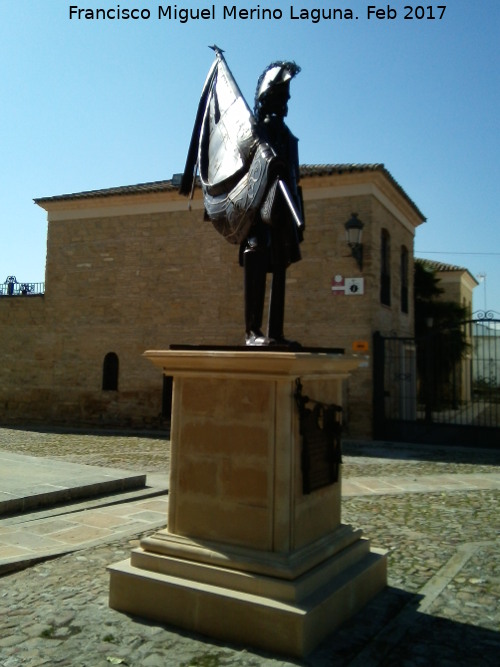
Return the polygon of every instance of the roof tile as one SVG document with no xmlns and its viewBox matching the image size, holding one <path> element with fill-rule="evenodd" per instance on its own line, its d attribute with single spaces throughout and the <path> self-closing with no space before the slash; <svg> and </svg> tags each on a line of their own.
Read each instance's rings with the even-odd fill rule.
<svg viewBox="0 0 500 667">
<path fill-rule="evenodd" d="M 177 187 L 171 179 L 125 186 L 121 186 L 46 197 L 37 198 L 33 199 L 36 204 L 41 204 L 48 202 L 108 197 L 115 196 L 177 191 Z M 300 170 L 301 178 L 348 173 L 361 173 L 367 171 L 380 171 L 389 179 L 394 186 L 418 213 L 423 221 L 425 218 L 418 208 L 382 163 L 365 164 L 361 163 L 341 163 L 337 164 L 323 164 L 301 165 Z"/>
</svg>

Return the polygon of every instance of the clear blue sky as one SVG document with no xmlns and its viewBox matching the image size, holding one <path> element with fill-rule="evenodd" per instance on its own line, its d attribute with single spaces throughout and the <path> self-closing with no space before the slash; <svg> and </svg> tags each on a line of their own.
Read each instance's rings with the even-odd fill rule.
<svg viewBox="0 0 500 667">
<path fill-rule="evenodd" d="M 76 0 L 0 0 L 0 153 L 2 162 L 0 185 L 0 281 L 13 274 L 21 281 L 44 281 L 46 241 L 46 213 L 33 203 L 33 198 L 164 179 L 182 171 L 201 88 L 214 54 L 206 47 L 214 43 L 224 49 L 226 58 L 248 102 L 252 103 L 257 78 L 266 65 L 274 59 L 294 59 L 303 69 L 292 85 L 289 125 L 300 139 L 301 163 L 382 162 L 429 220 L 416 232 L 416 255 L 467 267 L 473 275 L 486 274 L 486 284 L 475 289 L 475 308 L 500 310 L 500 227 L 497 208 L 500 183 L 499 156 L 500 0 L 447 0 L 443 19 L 404 19 L 409 0 L 388 3 L 397 11 L 397 19 L 367 19 L 369 0 L 237 1 L 237 9 L 281 9 L 282 20 L 223 19 L 223 3 L 215 1 L 216 19 L 191 21 L 158 20 L 158 0 L 82 0 L 78 8 L 138 8 L 152 12 L 149 20 L 69 20 L 69 8 Z M 290 6 L 296 11 L 318 7 L 352 8 L 357 20 L 290 19 Z M 176 7 L 211 8 L 212 2 L 178 2 Z M 442 13 L 435 4 L 434 15 Z"/>
</svg>

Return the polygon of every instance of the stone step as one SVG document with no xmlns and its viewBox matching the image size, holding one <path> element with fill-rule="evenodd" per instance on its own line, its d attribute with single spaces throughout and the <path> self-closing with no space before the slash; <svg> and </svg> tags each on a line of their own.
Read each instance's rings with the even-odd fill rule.
<svg viewBox="0 0 500 667">
<path fill-rule="evenodd" d="M 146 485 L 146 474 L 138 473 L 116 469 L 77 464 L 64 461 L 22 455 L 0 450 L 0 517 L 35 511 L 54 506 L 119 493 L 124 493 L 139 489 L 144 489 Z"/>
</svg>

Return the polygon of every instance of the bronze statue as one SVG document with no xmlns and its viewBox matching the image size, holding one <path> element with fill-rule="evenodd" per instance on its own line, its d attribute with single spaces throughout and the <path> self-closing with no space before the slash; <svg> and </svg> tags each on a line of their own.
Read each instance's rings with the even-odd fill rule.
<svg viewBox="0 0 500 667">
<path fill-rule="evenodd" d="M 245 341 L 248 346 L 299 345 L 286 340 L 283 332 L 286 268 L 300 259 L 300 243 L 304 226 L 302 202 L 299 185 L 298 143 L 284 122 L 288 109 L 290 80 L 301 70 L 294 62 L 281 61 L 270 64 L 259 78 L 256 91 L 254 114 L 250 111 L 229 69 L 220 49 L 214 46 L 217 57 L 209 72 L 202 93 L 180 190 L 181 194 L 193 193 L 198 168 L 204 197 L 205 214 L 227 241 L 240 245 L 240 263 L 244 269 L 245 315 Z M 272 280 L 267 335 L 262 332 L 263 313 L 267 272 L 272 272 Z"/>
</svg>

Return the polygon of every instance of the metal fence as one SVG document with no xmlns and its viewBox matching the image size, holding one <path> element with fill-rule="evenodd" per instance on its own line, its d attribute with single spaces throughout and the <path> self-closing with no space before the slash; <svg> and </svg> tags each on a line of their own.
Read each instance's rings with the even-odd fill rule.
<svg viewBox="0 0 500 667">
<path fill-rule="evenodd" d="M 500 321 L 491 313 L 483 313 L 453 329 L 434 331 L 419 339 L 374 335 L 374 425 L 375 437 L 427 442 L 445 442 L 469 444 L 500 445 Z M 462 350 L 460 354 L 454 353 L 453 348 L 460 343 Z"/>
<path fill-rule="evenodd" d="M 45 282 L 18 282 L 15 276 L 8 276 L 4 283 L 0 283 L 0 296 L 14 297 L 15 296 L 43 295 L 45 292 Z"/>
</svg>

